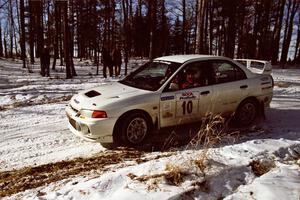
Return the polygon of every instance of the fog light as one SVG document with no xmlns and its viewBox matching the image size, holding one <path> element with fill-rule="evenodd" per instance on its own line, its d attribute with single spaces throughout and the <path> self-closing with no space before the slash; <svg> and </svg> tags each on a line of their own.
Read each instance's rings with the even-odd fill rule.
<svg viewBox="0 0 300 200">
<path fill-rule="evenodd" d="M 83 124 L 80 125 L 81 128 L 81 132 L 84 134 L 89 134 L 90 132 L 90 131 L 87 125 Z"/>
<path fill-rule="evenodd" d="M 82 131 L 81 130 L 80 124 L 76 122 L 76 127 L 74 128 L 78 131 Z"/>
</svg>

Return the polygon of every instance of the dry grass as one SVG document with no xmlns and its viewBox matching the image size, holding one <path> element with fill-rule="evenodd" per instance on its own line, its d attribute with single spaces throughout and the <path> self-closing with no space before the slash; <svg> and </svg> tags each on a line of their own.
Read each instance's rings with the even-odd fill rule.
<svg viewBox="0 0 300 200">
<path fill-rule="evenodd" d="M 173 185 L 177 185 L 176 186 L 180 185 L 183 181 L 183 178 L 186 174 L 187 175 L 182 168 L 176 165 L 168 164 L 166 166 L 166 170 L 167 172 L 164 177 L 167 182 Z"/>
<path fill-rule="evenodd" d="M 228 129 L 228 125 L 224 118 L 220 115 L 216 115 L 208 114 L 206 118 L 204 119 L 203 120 L 199 130 L 197 134 L 192 138 L 190 142 L 187 146 L 187 148 L 196 148 L 200 146 L 201 147 L 205 149 L 213 147 L 218 144 L 219 144 L 222 139 L 226 137 L 227 133 L 226 132 Z"/>
<path fill-rule="evenodd" d="M 207 151 L 205 152 L 200 154 L 198 158 L 195 160 L 194 161 L 195 164 L 199 169 L 202 174 L 205 175 L 205 171 L 208 167 L 208 156 Z"/>
<path fill-rule="evenodd" d="M 186 147 L 186 149 L 197 149 L 201 148 L 201 152 L 197 158 L 191 161 L 189 161 L 181 165 L 175 164 L 171 161 L 166 164 L 165 171 L 161 173 L 151 174 L 153 175 L 147 175 L 137 176 L 131 173 L 127 175 L 133 180 L 144 182 L 161 178 L 165 179 L 168 184 L 179 186 L 183 182 L 183 178 L 193 174 L 199 176 L 198 172 L 193 171 L 193 169 L 197 168 L 200 170 L 202 177 L 205 177 L 205 171 L 208 167 L 210 150 L 221 142 L 225 138 L 231 137 L 232 136 L 227 134 L 227 129 L 228 125 L 224 118 L 219 115 L 209 115 L 201 124 L 200 130 L 197 133 L 190 141 Z M 174 130 L 163 144 L 163 149 L 166 150 L 172 151 L 177 141 L 178 136 Z M 205 183 L 205 185 L 208 185 L 208 181 L 204 179 L 201 183 Z M 186 160 L 184 157 L 181 159 Z"/>
<path fill-rule="evenodd" d="M 249 165 L 251 168 L 254 174 L 259 177 L 268 172 L 273 168 L 275 167 L 274 161 L 267 161 L 269 162 L 265 161 L 258 160 L 254 160 L 250 162 Z"/>
<path fill-rule="evenodd" d="M 165 172 L 149 175 L 137 176 L 131 173 L 130 172 L 127 176 L 133 180 L 136 180 L 141 182 L 145 182 L 151 179 L 164 178 L 169 184 L 178 186 L 179 185 L 182 183 L 184 175 L 185 176 L 189 174 L 179 166 L 170 164 L 167 164 L 165 170 Z M 156 180 L 155 182 L 157 183 Z"/>
<path fill-rule="evenodd" d="M 192 138 L 190 142 L 187 146 L 186 148 L 192 149 L 196 149 L 200 147 L 201 147 L 202 150 L 198 156 L 198 158 L 194 160 L 194 163 L 198 168 L 204 177 L 205 175 L 205 170 L 207 170 L 209 166 L 208 167 L 208 162 L 210 155 L 208 154 L 212 153 L 213 148 L 220 144 L 222 142 L 220 141 L 231 139 L 231 138 L 233 134 L 228 134 L 228 125 L 229 121 L 225 121 L 225 117 L 224 119 L 221 115 L 216 115 L 208 114 L 206 118 L 203 120 L 200 128 L 197 134 Z"/>
<path fill-rule="evenodd" d="M 161 151 L 167 151 L 165 150 L 172 151 L 174 147 L 178 145 L 177 137 L 178 137 L 175 131 L 172 131 L 171 133 L 166 140 L 165 140 L 163 145 Z"/>
<path fill-rule="evenodd" d="M 117 164 L 122 162 L 127 159 L 135 159 L 140 157 L 143 153 L 136 151 L 127 151 L 124 150 L 120 151 L 115 152 L 109 151 L 102 152 L 92 157 L 88 158 L 77 158 L 72 160 L 66 161 L 62 161 L 43 165 L 34 167 L 27 167 L 17 170 L 2 172 L 0 172 L 0 197 L 9 196 L 9 195 L 30 189 L 35 188 L 54 182 L 71 177 L 75 175 L 82 174 L 86 173 L 92 170 L 99 170 L 99 173 L 103 172 L 107 170 L 105 167 L 113 164 Z"/>
</svg>

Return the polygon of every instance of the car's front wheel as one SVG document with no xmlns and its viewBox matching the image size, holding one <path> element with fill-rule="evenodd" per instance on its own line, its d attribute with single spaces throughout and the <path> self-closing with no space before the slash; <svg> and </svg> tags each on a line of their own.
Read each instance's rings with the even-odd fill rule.
<svg viewBox="0 0 300 200">
<path fill-rule="evenodd" d="M 256 101 L 252 99 L 247 99 L 240 104 L 235 114 L 235 116 L 239 126 L 247 126 L 253 123 L 255 120 L 258 114 L 258 105 Z"/>
<path fill-rule="evenodd" d="M 142 143 L 146 137 L 150 129 L 150 127 L 149 123 L 145 114 L 138 112 L 136 113 L 132 113 L 125 117 L 124 121 L 121 126 L 121 135 L 123 142 L 127 145 L 129 145 L 134 146 Z"/>
</svg>

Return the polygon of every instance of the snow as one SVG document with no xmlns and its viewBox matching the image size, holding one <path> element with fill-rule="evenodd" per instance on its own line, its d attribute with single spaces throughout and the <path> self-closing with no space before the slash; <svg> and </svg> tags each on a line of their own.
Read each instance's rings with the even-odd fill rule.
<svg viewBox="0 0 300 200">
<path fill-rule="evenodd" d="M 162 153 L 158 151 L 143 153 L 142 157 L 145 161 L 128 160 L 115 164 L 107 166 L 107 170 L 97 173 L 92 171 L 86 174 L 81 174 L 38 187 L 4 197 L 4 199 L 105 199 L 109 200 L 118 199 L 180 199 L 256 199 L 260 200 L 285 199 L 292 199 L 299 200 L 300 196 L 300 75 L 300 69 L 273 69 L 273 77 L 275 82 L 274 95 L 270 108 L 266 110 L 266 120 L 262 122 L 246 133 L 241 132 L 233 143 L 222 143 L 214 148 L 210 148 L 206 151 L 200 147 L 180 147 L 171 152 Z M 64 109 L 67 102 L 60 98 L 69 96 L 83 89 L 93 87 L 107 81 L 115 81 L 119 78 L 104 79 L 102 75 L 95 76 L 95 67 L 78 61 L 76 67 L 79 76 L 69 80 L 65 79 L 60 67 L 48 77 L 41 77 L 38 73 L 38 66 L 33 66 L 34 73 L 29 73 L 21 67 L 21 62 L 17 61 L 0 60 L 0 104 L 3 108 L 0 112 L 0 171 L 6 171 L 17 170 L 23 167 L 34 166 L 82 157 L 89 157 L 98 153 L 107 151 L 101 144 L 86 142 L 75 136 L 68 129 Z M 182 179 L 178 185 L 172 183 L 166 177 L 173 169 L 179 169 Z M 250 164 L 254 161 L 258 161 L 263 165 L 270 168 L 258 177 Z M 205 169 L 201 170 L 195 161 L 201 160 L 205 156 Z M 141 61 L 131 60 L 130 69 L 135 67 Z M 48 104 L 53 98 L 58 100 Z"/>
</svg>

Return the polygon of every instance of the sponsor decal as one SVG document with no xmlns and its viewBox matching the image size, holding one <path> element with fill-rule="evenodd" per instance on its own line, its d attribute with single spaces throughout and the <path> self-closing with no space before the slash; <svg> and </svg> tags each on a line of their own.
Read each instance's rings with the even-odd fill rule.
<svg viewBox="0 0 300 200">
<path fill-rule="evenodd" d="M 163 109 L 164 111 L 168 111 L 171 110 L 171 102 L 167 102 L 163 104 Z"/>
<path fill-rule="evenodd" d="M 194 92 L 185 92 L 183 93 L 182 93 L 179 99 L 180 100 L 192 99 L 196 99 L 196 96 L 192 93 Z"/>
<path fill-rule="evenodd" d="M 161 97 L 161 101 L 173 100 L 175 97 L 176 96 L 163 96 L 165 97 Z"/>
<path fill-rule="evenodd" d="M 164 118 L 169 118 L 173 117 L 173 113 L 172 113 L 169 111 L 165 112 L 164 112 L 162 116 Z"/>
</svg>

